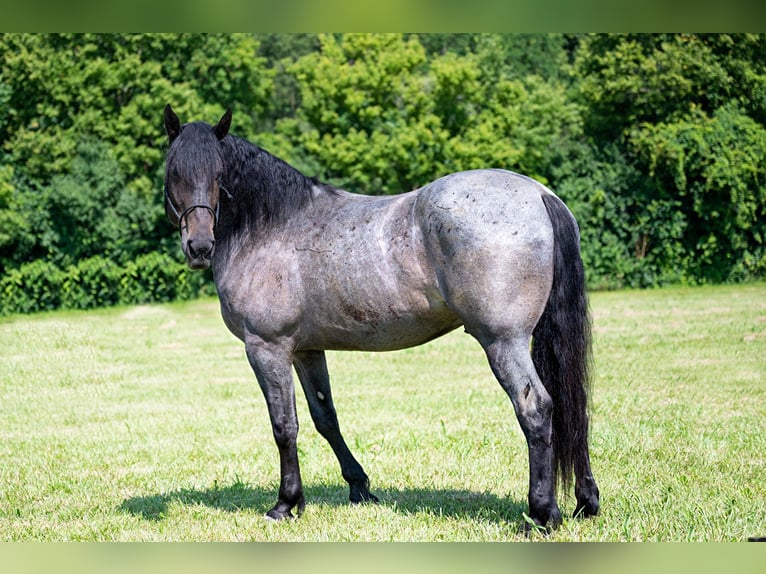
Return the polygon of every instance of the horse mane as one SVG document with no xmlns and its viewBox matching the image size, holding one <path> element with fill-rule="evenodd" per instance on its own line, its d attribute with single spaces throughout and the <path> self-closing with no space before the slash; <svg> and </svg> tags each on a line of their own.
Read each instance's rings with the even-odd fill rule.
<svg viewBox="0 0 766 574">
<path fill-rule="evenodd" d="M 240 137 L 228 135 L 221 142 L 223 150 L 225 167 L 223 175 L 221 200 L 223 205 L 222 216 L 226 217 L 225 227 L 232 232 L 245 229 L 262 231 L 282 224 L 291 216 L 300 211 L 312 201 L 312 189 L 317 186 L 329 191 L 337 191 L 333 187 L 320 183 L 316 178 L 308 177 L 292 166 L 263 149 Z M 229 203 L 234 209 L 224 209 Z"/>
</svg>

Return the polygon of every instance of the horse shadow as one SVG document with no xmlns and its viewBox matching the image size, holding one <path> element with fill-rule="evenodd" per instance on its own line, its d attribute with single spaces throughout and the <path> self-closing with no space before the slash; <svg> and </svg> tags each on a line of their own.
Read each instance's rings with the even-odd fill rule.
<svg viewBox="0 0 766 574">
<path fill-rule="evenodd" d="M 523 512 L 527 512 L 527 502 L 499 497 L 493 493 L 453 489 L 411 488 L 402 489 L 390 487 L 372 490 L 379 498 L 379 504 L 402 514 L 430 513 L 439 516 L 489 521 L 516 527 L 520 533 L 524 528 Z M 238 480 L 231 484 L 222 486 L 216 482 L 211 488 L 182 488 L 171 492 L 127 498 L 119 505 L 119 510 L 149 521 L 160 521 L 166 517 L 169 505 L 176 503 L 188 505 L 202 505 L 218 510 L 229 512 L 254 511 L 264 514 L 272 507 L 276 499 L 277 486 L 267 487 L 251 486 Z M 344 484 L 315 484 L 303 486 L 308 505 L 321 504 L 333 506 L 345 506 L 350 504 L 348 500 L 348 487 Z"/>
</svg>

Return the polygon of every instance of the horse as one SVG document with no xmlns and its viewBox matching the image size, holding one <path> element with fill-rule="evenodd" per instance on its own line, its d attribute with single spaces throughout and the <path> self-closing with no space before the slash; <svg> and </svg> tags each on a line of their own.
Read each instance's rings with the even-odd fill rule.
<svg viewBox="0 0 766 574">
<path fill-rule="evenodd" d="M 550 189 L 528 177 L 502 169 L 484 169 L 448 174 L 418 189 L 397 195 L 376 196 L 351 193 L 307 176 L 255 144 L 229 133 L 233 114 L 228 109 L 214 126 L 199 120 L 182 125 L 169 103 L 163 113 L 168 142 L 164 186 L 166 216 L 179 232 L 182 251 L 190 269 L 211 268 L 225 325 L 244 344 L 246 355 L 265 398 L 280 462 L 280 482 L 277 501 L 265 517 L 276 520 L 301 516 L 305 502 L 296 444 L 298 432 L 293 367 L 304 392 L 314 425 L 334 451 L 352 503 L 377 502 L 365 470 L 350 451 L 340 431 L 325 356 L 325 350 L 389 351 L 420 345 L 462 326 L 483 348 L 494 376 L 508 395 L 527 442 L 529 470 L 529 528 L 557 527 L 562 520 L 556 497 L 559 484 L 569 488 L 575 475 L 576 517 L 595 516 L 599 510 L 599 491 L 592 474 L 588 446 L 588 394 L 591 357 L 591 328 L 578 226 L 569 209 Z"/>
</svg>

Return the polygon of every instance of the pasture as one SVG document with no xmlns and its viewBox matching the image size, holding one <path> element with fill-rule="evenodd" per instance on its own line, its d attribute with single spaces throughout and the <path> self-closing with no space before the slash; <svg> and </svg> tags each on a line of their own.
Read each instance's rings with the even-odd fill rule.
<svg viewBox="0 0 766 574">
<path fill-rule="evenodd" d="M 527 489 L 527 448 L 508 399 L 493 377 L 479 344 L 459 330 L 421 347 L 390 353 L 327 353 L 339 421 L 350 447 L 365 467 L 381 504 L 351 506 L 333 452 L 313 428 L 303 396 L 298 389 L 299 450 L 307 502 L 305 514 L 297 521 L 267 522 L 262 516 L 275 502 L 279 476 L 278 460 L 264 401 L 240 344 L 224 327 L 215 299 L 187 303 L 11 317 L 0 321 L 0 540 L 199 541 L 521 541 Z M 601 516 L 584 521 L 567 518 L 548 541 L 739 541 L 766 534 L 766 283 L 737 286 L 592 293 L 596 375 L 592 390 L 591 459 L 603 499 Z M 563 514 L 572 515 L 574 494 L 558 495 Z"/>
</svg>

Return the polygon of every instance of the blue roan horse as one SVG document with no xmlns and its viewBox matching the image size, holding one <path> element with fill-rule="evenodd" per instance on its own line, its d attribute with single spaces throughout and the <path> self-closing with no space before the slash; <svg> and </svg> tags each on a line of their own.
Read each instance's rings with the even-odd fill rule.
<svg viewBox="0 0 766 574">
<path fill-rule="evenodd" d="M 317 430 L 331 445 L 350 489 L 350 502 L 377 501 L 370 492 L 368 477 L 341 436 L 331 392 L 324 350 L 393 350 L 419 345 L 461 326 L 483 346 L 495 377 L 509 396 L 529 447 L 529 515 L 537 525 L 555 526 L 562 520 L 555 494 L 558 481 L 568 487 L 575 476 L 576 516 L 592 516 L 599 511 L 599 493 L 590 468 L 588 448 L 587 388 L 590 344 L 590 327 L 577 223 L 562 201 L 542 184 L 514 172 L 492 169 L 453 173 L 410 193 L 378 197 L 353 194 L 315 181 L 250 142 L 228 135 L 232 114 L 228 110 L 214 127 L 200 121 L 183 125 L 168 105 L 163 119 L 170 143 L 167 155 L 165 185 L 167 216 L 179 230 L 182 249 L 191 269 L 212 267 L 225 325 L 245 344 L 246 353 L 265 397 L 280 458 L 281 479 L 277 502 L 266 516 L 280 520 L 304 509 L 304 498 L 296 444 L 298 428 L 292 367 L 296 370 Z"/>
</svg>

